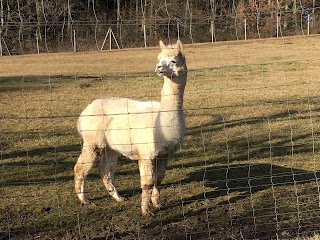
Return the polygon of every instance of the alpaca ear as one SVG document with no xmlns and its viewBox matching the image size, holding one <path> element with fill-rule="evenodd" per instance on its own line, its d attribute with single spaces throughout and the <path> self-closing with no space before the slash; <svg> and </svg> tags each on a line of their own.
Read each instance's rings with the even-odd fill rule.
<svg viewBox="0 0 320 240">
<path fill-rule="evenodd" d="M 163 42 L 164 41 L 160 40 L 159 43 L 161 50 L 167 47 L 166 46 Z"/>
<path fill-rule="evenodd" d="M 183 53 L 183 45 L 181 41 L 179 40 L 178 39 L 176 45 L 179 51 L 179 52 Z"/>
</svg>

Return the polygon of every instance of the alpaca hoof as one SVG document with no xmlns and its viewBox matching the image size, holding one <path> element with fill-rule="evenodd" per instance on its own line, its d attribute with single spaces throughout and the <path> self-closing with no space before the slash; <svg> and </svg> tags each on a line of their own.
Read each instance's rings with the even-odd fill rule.
<svg viewBox="0 0 320 240">
<path fill-rule="evenodd" d="M 81 204 L 82 207 L 89 207 L 89 208 L 93 207 L 97 207 L 97 205 L 93 202 L 89 200 L 85 201 L 87 202 Z"/>
<path fill-rule="evenodd" d="M 154 213 L 149 210 L 142 210 L 142 215 L 147 217 L 151 217 L 154 216 Z"/>
<path fill-rule="evenodd" d="M 84 205 L 91 204 L 92 202 L 86 198 L 82 200 L 81 199 L 81 204 Z"/>
<path fill-rule="evenodd" d="M 88 205 L 93 203 L 90 201 L 84 201 L 86 202 L 81 202 L 82 207 L 83 206 Z"/>
<path fill-rule="evenodd" d="M 120 197 L 115 200 L 118 202 L 123 202 L 127 200 L 123 197 Z"/>
<path fill-rule="evenodd" d="M 81 202 L 81 205 L 87 205 L 92 203 L 90 200 L 86 199 L 86 200 Z"/>
<path fill-rule="evenodd" d="M 160 210 L 163 206 L 162 204 L 153 204 L 154 209 Z"/>
</svg>

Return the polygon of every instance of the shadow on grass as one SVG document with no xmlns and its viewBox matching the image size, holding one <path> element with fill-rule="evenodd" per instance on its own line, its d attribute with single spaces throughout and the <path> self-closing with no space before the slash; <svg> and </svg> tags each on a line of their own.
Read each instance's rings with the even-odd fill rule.
<svg viewBox="0 0 320 240">
<path fill-rule="evenodd" d="M 283 233 L 293 237 L 297 236 L 306 230 L 310 232 L 315 231 L 320 221 L 319 214 L 318 183 L 319 173 L 273 164 L 261 164 L 252 162 L 258 159 L 287 158 L 301 154 L 299 159 L 314 151 L 313 138 L 314 131 L 293 131 L 293 136 L 288 130 L 288 135 L 281 133 L 274 136 L 272 131 L 271 137 L 262 132 L 256 133 L 254 140 L 243 137 L 233 136 L 211 145 L 209 137 L 204 143 L 205 151 L 201 147 L 203 134 L 221 132 L 227 129 L 235 128 L 246 125 L 252 128 L 257 128 L 258 124 L 268 123 L 273 121 L 282 122 L 289 126 L 288 117 L 288 112 L 281 112 L 268 116 L 263 116 L 249 119 L 242 119 L 223 122 L 219 116 L 211 115 L 217 119 L 188 129 L 188 135 L 192 137 L 195 145 L 200 146 L 197 151 L 177 153 L 186 159 L 182 162 L 170 164 L 169 169 L 173 170 L 183 165 L 184 168 L 192 168 L 192 172 L 178 182 L 174 182 L 167 184 L 182 187 L 196 182 L 202 183 L 205 190 L 201 193 L 188 197 L 181 196 L 181 202 L 169 202 L 161 209 L 163 218 L 142 227 L 147 232 L 160 227 L 167 229 L 160 235 L 165 239 L 175 238 L 180 239 L 206 239 L 214 237 L 216 239 L 234 239 L 243 238 L 247 239 L 264 238 L 276 238 Z M 290 110 L 291 118 L 299 114 L 298 119 L 310 121 L 310 111 L 300 111 Z M 217 148 L 223 153 L 212 159 Z M 307 211 L 304 215 L 300 213 L 302 207 Z M 171 214 L 178 208 L 177 214 Z M 188 157 L 192 157 L 192 161 L 188 161 Z M 241 165 L 237 162 L 247 162 Z M 199 161 L 195 160 L 199 156 Z"/>
<path fill-rule="evenodd" d="M 73 178 L 72 172 L 75 161 L 70 161 L 70 155 L 78 154 L 80 151 L 80 145 L 70 145 L 68 146 L 48 147 L 36 148 L 26 151 L 15 151 L 7 153 L 3 153 L 2 156 L 3 160 L 12 159 L 15 161 L 7 161 L 2 163 L 2 167 L 0 171 L 2 175 L 0 181 L 0 185 L 6 187 L 30 185 L 30 183 L 35 184 L 40 183 L 42 184 L 56 182 L 63 182 L 72 180 Z M 15 158 L 19 158 L 18 160 L 14 160 Z"/>
<path fill-rule="evenodd" d="M 187 157 L 191 155 L 195 156 L 214 155 L 219 157 L 211 159 L 206 163 L 220 163 L 225 164 L 237 161 L 245 161 L 253 159 L 289 156 L 295 154 L 311 153 L 314 149 L 314 140 L 317 130 L 310 127 L 310 120 L 316 121 L 319 117 L 317 114 L 312 117 L 311 115 L 320 111 L 320 107 L 311 111 L 309 110 L 301 111 L 290 109 L 290 119 L 306 120 L 306 127 L 298 130 L 296 126 L 292 127 L 289 119 L 289 113 L 286 111 L 264 116 L 259 116 L 252 118 L 244 118 L 240 119 L 223 121 L 222 116 L 208 113 L 211 118 L 216 120 L 205 122 L 199 126 L 189 127 L 186 135 L 193 140 L 185 143 L 186 147 L 197 145 L 198 151 L 181 153 Z M 274 123 L 283 123 L 283 128 L 278 126 L 279 129 L 271 129 L 270 125 Z M 241 127 L 248 128 L 242 133 L 233 130 L 241 129 Z M 217 135 L 222 140 L 210 142 L 210 139 L 215 139 Z M 255 132 L 251 137 L 250 132 L 255 129 Z M 259 128 L 267 128 L 260 131 Z M 188 166 L 187 162 L 184 166 Z"/>
<path fill-rule="evenodd" d="M 298 209 L 297 211 L 300 191 L 304 184 L 312 185 L 314 191 L 313 194 L 317 194 L 317 179 L 320 175 L 316 172 L 306 171 L 278 166 L 269 164 L 237 164 L 229 167 L 221 166 L 206 167 L 190 173 L 188 177 L 179 182 L 169 183 L 173 185 L 187 185 L 193 182 L 202 182 L 204 186 L 207 190 L 200 194 L 189 197 L 182 197 L 181 202 L 166 203 L 164 208 L 162 208 L 164 218 L 160 220 L 144 226 L 143 229 L 153 229 L 160 225 L 166 228 L 169 233 L 179 236 L 188 236 L 197 239 L 206 239 L 210 237 L 223 238 L 233 237 L 237 238 L 241 238 L 241 234 L 247 239 L 263 237 L 273 238 L 280 232 L 286 230 L 293 236 L 297 235 L 298 227 L 298 221 L 303 219 L 297 219 Z M 165 211 L 173 212 L 176 207 L 181 208 L 178 214 L 169 217 L 165 217 Z M 182 224 L 189 225 L 190 229 L 188 232 L 185 227 L 181 227 Z M 320 217 L 312 220 L 319 223 Z M 166 240 L 169 236 L 165 234 Z M 285 221 L 280 221 L 286 217 Z M 289 225 L 288 222 L 294 222 Z"/>
<path fill-rule="evenodd" d="M 212 236 L 218 239 L 237 238 L 276 238 L 283 230 L 294 236 L 305 228 L 303 215 L 299 215 L 300 194 L 306 198 L 303 207 L 310 206 L 309 211 L 318 212 L 311 202 L 313 196 L 318 194 L 317 183 L 320 173 L 264 163 L 240 164 L 235 162 L 262 158 L 291 156 L 292 152 L 292 146 L 295 153 L 310 153 L 312 149 L 312 132 L 299 134 L 295 138 L 306 144 L 292 145 L 292 138 L 279 137 L 271 148 L 267 136 L 259 136 L 250 142 L 251 146 L 248 156 L 248 146 L 245 138 L 228 138 L 228 149 L 225 142 L 220 142 L 209 147 L 230 150 L 237 154 L 229 154 L 229 159 L 220 156 L 215 158 L 211 156 L 205 161 L 207 165 L 203 167 L 204 152 L 192 152 L 193 159 L 199 157 L 199 161 L 188 162 L 188 154 L 183 163 L 184 168 L 192 168 L 192 172 L 179 181 L 167 183 L 169 185 L 183 187 L 195 183 L 201 183 L 205 190 L 200 194 L 187 193 L 181 195 L 181 202 L 168 202 L 149 223 L 139 225 L 143 231 L 141 236 L 166 239 L 207 239 Z M 72 170 L 75 162 L 67 162 L 65 158 L 59 157 L 53 161 L 28 163 L 28 166 L 42 166 L 45 177 L 40 176 L 33 178 L 44 182 L 56 180 L 73 180 Z M 253 125 L 265 122 L 266 118 L 264 116 L 251 119 L 244 119 L 226 122 L 214 121 L 203 124 L 201 129 L 197 126 L 188 130 L 188 134 L 194 137 L 196 142 L 202 142 L 201 133 L 214 133 L 222 130 L 226 127 L 237 127 L 244 124 Z M 79 145 L 71 145 L 58 148 L 39 148 L 28 151 L 29 156 L 40 156 L 57 152 L 61 153 L 74 152 L 78 156 L 81 150 Z M 116 175 L 134 175 L 139 179 L 138 164 L 134 161 L 120 158 L 119 163 L 120 171 L 116 171 Z M 140 188 L 129 188 L 119 192 L 126 197 L 130 197 L 140 193 Z M 313 223 L 307 230 L 315 230 L 320 218 L 310 213 Z M 128 239 L 133 236 L 130 230 L 123 229 L 118 238 Z M 284 121 L 288 114 L 281 112 L 268 118 Z M 3 158 L 14 158 L 26 153 L 22 151 L 13 153 L 4 154 Z M 57 179 L 53 175 L 58 172 L 65 172 L 67 167 L 69 174 Z M 96 208 L 91 220 L 96 220 L 101 215 Z M 5 167 L 18 167 L 22 164 L 13 162 Z M 179 165 L 174 163 L 169 166 L 169 170 L 174 170 Z M 128 209 L 123 209 L 118 213 L 126 215 Z M 93 179 L 100 178 L 98 173 L 93 173 Z M 305 189 L 309 189 L 307 194 L 300 193 Z M 17 183 L 16 179 L 11 179 L 12 184 Z M 53 165 L 54 161 L 59 162 L 59 165 Z M 176 154 L 178 158 L 184 152 Z M 96 197 L 96 201 L 103 197 Z M 35 171 L 35 176 L 39 174 Z M 107 197 L 111 199 L 106 192 Z"/>
<path fill-rule="evenodd" d="M 7 153 L 6 152 L 2 153 L 2 159 L 4 160 L 12 158 L 23 157 L 39 157 L 43 155 L 51 154 L 56 155 L 60 153 L 75 152 L 79 152 L 80 155 L 81 147 L 78 143 L 77 145 L 60 146 L 54 147 L 45 147 L 35 148 L 28 150 L 18 151 L 14 151 Z M 6 163 L 6 165 L 11 165 L 9 164 L 15 165 L 19 165 L 23 164 L 22 162 L 16 163 L 18 162 L 14 162 L 12 163 Z M 36 163 L 37 165 L 46 164 L 46 162 L 44 161 L 40 161 Z"/>
</svg>

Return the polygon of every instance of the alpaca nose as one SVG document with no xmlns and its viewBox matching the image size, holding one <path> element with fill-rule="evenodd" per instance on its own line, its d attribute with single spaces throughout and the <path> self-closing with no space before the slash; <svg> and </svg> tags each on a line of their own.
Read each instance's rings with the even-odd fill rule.
<svg viewBox="0 0 320 240">
<path fill-rule="evenodd" d="M 157 71 L 163 66 L 161 64 L 157 64 L 156 67 L 155 71 Z"/>
</svg>

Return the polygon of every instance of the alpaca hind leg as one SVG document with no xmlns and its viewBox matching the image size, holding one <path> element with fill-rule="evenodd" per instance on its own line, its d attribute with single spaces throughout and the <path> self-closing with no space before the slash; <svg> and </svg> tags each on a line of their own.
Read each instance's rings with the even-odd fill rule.
<svg viewBox="0 0 320 240">
<path fill-rule="evenodd" d="M 90 202 L 85 196 L 85 179 L 88 173 L 92 167 L 97 157 L 97 153 L 93 147 L 86 147 L 84 146 L 80 155 L 74 167 L 74 175 L 75 187 L 75 191 L 78 197 L 82 204 L 86 204 Z"/>
<path fill-rule="evenodd" d="M 152 203 L 154 208 L 159 209 L 161 208 L 161 204 L 159 202 L 160 195 L 160 191 L 158 187 L 161 183 L 164 178 L 167 164 L 168 160 L 168 157 L 166 156 L 164 157 L 158 157 L 156 160 L 156 183 L 153 188 L 152 193 L 152 198 L 151 196 Z"/>
<path fill-rule="evenodd" d="M 118 159 L 119 155 L 118 153 L 114 151 L 109 149 L 105 149 L 100 164 L 100 175 L 103 182 L 108 192 L 116 201 L 120 202 L 124 201 L 124 198 L 119 196 L 119 195 L 113 183 L 113 175 L 116 169 Z"/>
<path fill-rule="evenodd" d="M 141 205 L 142 215 L 147 216 L 151 216 L 155 215 L 149 210 L 149 205 L 151 201 L 152 191 L 152 189 L 155 184 L 155 169 L 154 163 L 155 165 L 155 159 L 141 158 L 139 160 L 139 165 L 140 177 L 142 193 L 141 198 Z"/>
</svg>

